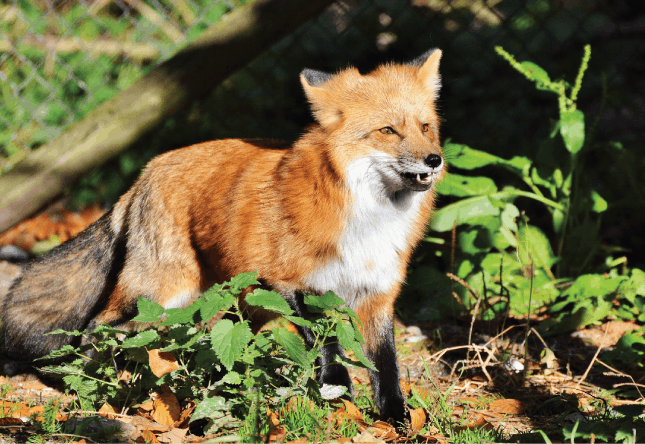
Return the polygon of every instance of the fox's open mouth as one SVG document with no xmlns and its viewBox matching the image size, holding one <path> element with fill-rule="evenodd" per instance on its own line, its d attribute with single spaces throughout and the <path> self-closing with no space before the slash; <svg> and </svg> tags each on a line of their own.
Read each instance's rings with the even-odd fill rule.
<svg viewBox="0 0 645 444">
<path fill-rule="evenodd" d="M 416 191 L 426 191 L 432 186 L 434 175 L 430 173 L 404 172 L 401 172 L 400 175 L 404 180 L 405 186 L 410 189 Z"/>
<path fill-rule="evenodd" d="M 402 173 L 403 176 L 408 179 L 412 181 L 415 181 L 422 184 L 431 183 L 432 181 L 432 177 L 430 174 L 426 173 L 419 173 L 405 172 L 407 173 Z"/>
</svg>

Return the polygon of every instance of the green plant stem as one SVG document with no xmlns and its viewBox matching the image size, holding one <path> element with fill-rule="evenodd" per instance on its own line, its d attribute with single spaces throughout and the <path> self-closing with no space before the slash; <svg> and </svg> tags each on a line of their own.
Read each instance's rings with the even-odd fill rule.
<svg viewBox="0 0 645 444">
<path fill-rule="evenodd" d="M 553 208 L 557 209 L 561 211 L 565 211 L 565 206 L 561 204 L 542 196 L 532 193 L 524 191 L 518 190 L 512 191 L 504 191 L 492 194 L 491 196 L 498 199 L 511 196 L 520 196 L 529 198 L 533 199 Z"/>
</svg>

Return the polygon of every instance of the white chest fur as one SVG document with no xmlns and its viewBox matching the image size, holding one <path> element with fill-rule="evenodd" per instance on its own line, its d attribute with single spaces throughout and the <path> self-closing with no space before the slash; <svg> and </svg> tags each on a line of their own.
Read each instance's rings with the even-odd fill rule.
<svg viewBox="0 0 645 444">
<path fill-rule="evenodd" d="M 395 200 L 387 194 L 385 182 L 386 178 L 378 166 L 393 160 L 382 153 L 353 161 L 349 166 L 347 172 L 347 181 L 352 200 L 352 206 L 344 233 L 341 238 L 338 248 L 340 257 L 312 273 L 307 280 L 307 286 L 317 292 L 322 293 L 331 290 L 346 301 L 350 307 L 355 308 L 361 299 L 373 295 L 390 291 L 394 285 L 403 279 L 400 255 L 409 245 L 411 231 L 414 220 L 418 215 L 425 192 L 401 191 Z"/>
</svg>

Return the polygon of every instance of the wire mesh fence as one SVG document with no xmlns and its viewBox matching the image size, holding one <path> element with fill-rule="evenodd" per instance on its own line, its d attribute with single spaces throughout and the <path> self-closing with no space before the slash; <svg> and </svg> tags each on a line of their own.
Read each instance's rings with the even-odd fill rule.
<svg viewBox="0 0 645 444">
<path fill-rule="evenodd" d="M 494 45 L 501 45 L 520 59 L 530 59 L 557 75 L 574 75 L 585 42 L 594 45 L 591 68 L 579 103 L 598 114 L 607 137 L 628 141 L 642 138 L 645 124 L 641 118 L 644 109 L 643 50 L 638 45 L 641 41 L 643 8 L 628 1 L 541 0 L 341 0 L 228 79 L 188 112 L 181 124 L 171 123 L 173 137 L 163 139 L 176 146 L 203 139 L 233 136 L 295 137 L 310 120 L 296 77 L 303 66 L 333 71 L 352 64 L 365 71 L 386 60 L 409 60 L 433 46 L 444 49 L 442 68 L 444 83 L 441 105 L 445 134 L 484 149 L 496 148 L 521 151 L 537 128 L 534 122 L 558 111 L 538 104 L 549 102 L 529 85 L 516 82 L 509 88 L 516 75 L 494 54 Z M 2 96 L 0 107 L 0 142 L 5 170 L 27 153 L 56 136 L 68 126 L 136 80 L 244 2 L 239 1 L 175 0 L 110 0 L 14 1 L 1 6 L 0 69 Z"/>
</svg>

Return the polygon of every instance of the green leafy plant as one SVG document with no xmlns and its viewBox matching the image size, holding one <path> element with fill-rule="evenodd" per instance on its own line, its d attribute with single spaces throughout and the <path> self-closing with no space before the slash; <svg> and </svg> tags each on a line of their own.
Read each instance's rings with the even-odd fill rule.
<svg viewBox="0 0 645 444">
<path fill-rule="evenodd" d="M 584 168 L 584 157 L 590 149 L 589 128 L 585 129 L 585 117 L 576 102 L 592 51 L 587 45 L 573 86 L 563 80 L 553 81 L 543 69 L 531 62 L 518 62 L 499 46 L 496 51 L 539 89 L 556 95 L 559 119 L 552 123 L 549 137 L 540 144 L 534 159 L 518 156 L 508 159 L 448 141 L 443 148 L 452 172 L 437 186 L 437 192 L 452 202 L 434 212 L 429 228 L 436 233 L 424 240 L 442 246 L 451 231 L 455 241 L 448 256 L 444 246 L 438 250 L 443 268 L 454 274 L 451 280 L 425 264 L 414 268 L 409 275 L 407 293 L 423 292 L 430 287 L 434 293 L 429 308 L 437 313 L 472 311 L 477 307 L 479 317 L 486 319 L 510 315 L 524 317 L 539 310 L 545 310 L 553 316 L 540 327 L 544 334 L 555 334 L 598 322 L 605 318 L 640 319 L 645 293 L 642 270 L 634 270 L 627 276 L 615 267 L 625 264 L 625 258 L 613 259 L 601 245 L 599 232 L 602 213 L 608 209 L 608 204 L 593 188 Z M 506 180 L 503 187 L 485 175 L 473 175 L 477 171 L 488 172 L 496 171 Z M 531 214 L 539 214 L 535 223 L 526 215 L 525 207 L 532 209 Z M 455 304 L 453 291 L 460 296 L 461 304 Z"/>
<path fill-rule="evenodd" d="M 311 399 L 322 405 L 325 395 L 316 379 L 316 362 L 324 343 L 337 340 L 346 350 L 353 352 L 354 359 L 346 358 L 338 359 L 342 365 L 374 368 L 362 353 L 358 319 L 351 309 L 344 306 L 344 301 L 330 292 L 322 296 L 305 296 L 304 301 L 310 312 L 308 319 L 296 317 L 286 301 L 277 293 L 259 288 L 245 296 L 246 311 L 267 310 L 281 315 L 294 324 L 310 327 L 316 339 L 314 346 L 308 350 L 301 338 L 284 327 L 277 327 L 253 335 L 238 298 L 245 288 L 258 284 L 255 273 L 244 273 L 223 284 L 214 286 L 187 307 L 167 309 L 143 297 L 138 300 L 138 316 L 133 320 L 154 326 L 123 339 L 125 332 L 103 325 L 92 332 L 64 332 L 59 330 L 51 333 L 85 337 L 88 343 L 79 348 L 68 345 L 50 354 L 46 359 L 68 358 L 62 364 L 46 366 L 45 371 L 62 376 L 67 388 L 76 392 L 82 407 L 90 411 L 104 401 L 127 408 L 148 391 L 166 384 L 179 399 L 190 398 L 198 403 L 190 421 L 206 419 L 205 431 L 209 433 L 238 429 L 243 422 L 241 418 L 257 417 L 258 427 L 246 427 L 247 439 L 266 431 L 266 410 L 295 396 Z M 171 354 L 177 361 L 177 369 L 158 378 L 150 369 L 148 351 L 153 349 Z M 206 323 L 218 312 L 226 316 L 209 329 Z M 123 369 L 130 369 L 132 375 L 125 385 L 121 379 Z M 343 388 L 335 392 L 334 397 L 342 396 Z"/>
</svg>

